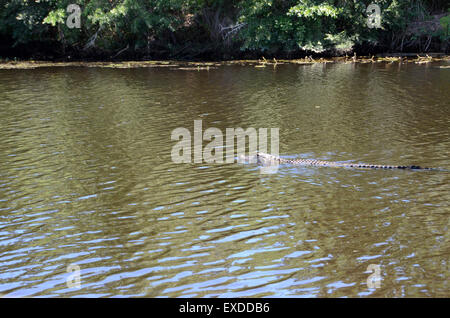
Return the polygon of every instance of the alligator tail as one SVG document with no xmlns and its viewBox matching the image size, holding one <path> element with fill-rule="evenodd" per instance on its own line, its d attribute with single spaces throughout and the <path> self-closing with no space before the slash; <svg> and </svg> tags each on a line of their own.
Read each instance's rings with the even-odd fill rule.
<svg viewBox="0 0 450 318">
<path fill-rule="evenodd" d="M 394 169 L 415 170 L 437 170 L 434 168 L 422 167 L 418 165 L 407 165 L 409 166 L 401 165 L 396 166 L 390 165 L 381 165 L 361 164 L 344 164 L 345 167 L 362 168 L 384 169 Z"/>
</svg>

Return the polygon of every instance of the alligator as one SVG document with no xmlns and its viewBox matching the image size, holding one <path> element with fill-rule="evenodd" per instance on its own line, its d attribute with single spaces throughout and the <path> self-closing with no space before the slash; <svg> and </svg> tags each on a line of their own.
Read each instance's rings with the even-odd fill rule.
<svg viewBox="0 0 450 318">
<path fill-rule="evenodd" d="M 437 170 L 439 169 L 422 167 L 417 165 L 407 165 L 409 166 L 401 165 L 396 166 L 392 165 L 377 165 L 373 164 L 353 163 L 343 163 L 328 161 L 308 159 L 288 159 L 260 152 L 256 152 L 256 162 L 263 165 L 285 164 L 289 164 L 299 166 L 312 166 L 335 167 L 355 168 L 364 169 L 399 169 L 422 170 Z M 255 162 L 255 156 L 251 157 L 241 157 L 240 160 L 251 162 Z"/>
</svg>

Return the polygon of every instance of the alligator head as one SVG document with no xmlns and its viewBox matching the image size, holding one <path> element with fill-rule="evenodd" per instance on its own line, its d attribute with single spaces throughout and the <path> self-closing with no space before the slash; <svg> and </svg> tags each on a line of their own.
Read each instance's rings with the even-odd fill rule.
<svg viewBox="0 0 450 318">
<path fill-rule="evenodd" d="M 280 157 L 264 153 L 260 152 L 257 152 L 256 155 L 258 163 L 262 165 L 276 165 L 280 163 Z"/>
<path fill-rule="evenodd" d="M 254 163 L 262 165 L 271 165 L 278 164 L 280 159 L 279 157 L 272 155 L 264 153 L 258 152 L 255 153 L 257 154 L 248 156 L 242 155 L 238 156 L 238 162 L 243 163 Z"/>
</svg>

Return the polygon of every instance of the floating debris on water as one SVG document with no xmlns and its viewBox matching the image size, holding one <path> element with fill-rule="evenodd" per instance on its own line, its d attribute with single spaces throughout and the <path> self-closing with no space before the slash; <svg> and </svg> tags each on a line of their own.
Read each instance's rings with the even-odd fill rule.
<svg viewBox="0 0 450 318">
<path fill-rule="evenodd" d="M 163 61 L 133 61 L 111 62 L 67 62 L 29 61 L 10 61 L 0 60 L 0 69 L 32 69 L 46 67 L 87 67 L 110 68 L 153 68 L 164 67 L 178 70 L 193 71 L 210 70 L 215 69 L 221 66 L 233 65 L 246 66 L 253 66 L 257 68 L 263 68 L 271 65 L 275 67 L 279 65 L 288 64 L 308 65 L 322 63 L 389 63 L 404 63 L 427 64 L 433 62 L 450 61 L 450 56 L 430 53 L 423 56 L 417 55 L 403 55 L 399 54 L 391 56 L 371 56 L 359 57 L 355 55 L 351 56 L 328 58 L 322 58 L 314 59 L 311 55 L 301 59 L 283 60 L 278 60 L 274 58 L 272 60 L 268 60 L 264 57 L 258 60 L 237 60 L 227 61 L 205 62 Z M 441 68 L 449 68 L 449 66 L 438 66 Z"/>
</svg>

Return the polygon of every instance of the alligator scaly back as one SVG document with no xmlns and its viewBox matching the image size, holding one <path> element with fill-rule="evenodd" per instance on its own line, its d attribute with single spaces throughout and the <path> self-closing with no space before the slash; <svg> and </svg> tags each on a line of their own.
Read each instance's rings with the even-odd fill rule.
<svg viewBox="0 0 450 318">
<path fill-rule="evenodd" d="M 335 167 L 345 167 L 349 168 L 370 169 L 400 169 L 423 170 L 436 170 L 433 168 L 429 168 L 423 167 L 416 165 L 407 165 L 409 166 L 401 165 L 396 166 L 392 165 L 377 165 L 373 164 L 353 163 L 341 163 L 337 162 L 327 161 L 308 159 L 288 159 L 264 153 L 258 152 L 257 151 L 256 156 L 257 162 L 264 165 L 279 164 L 290 164 L 300 166 L 312 166 Z"/>
</svg>

